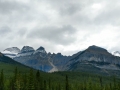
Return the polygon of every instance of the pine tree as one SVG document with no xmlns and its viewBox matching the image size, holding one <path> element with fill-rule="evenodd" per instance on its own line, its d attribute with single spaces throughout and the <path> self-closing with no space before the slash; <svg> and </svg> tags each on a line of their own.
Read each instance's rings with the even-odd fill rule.
<svg viewBox="0 0 120 90">
<path fill-rule="evenodd" d="M 28 90 L 35 90 L 34 84 L 34 80 L 33 69 L 30 69 L 30 72 L 28 78 L 29 76 L 28 81 Z"/>
<path fill-rule="evenodd" d="M 18 70 L 16 66 L 14 74 L 14 80 L 16 80 L 18 74 Z"/>
<path fill-rule="evenodd" d="M 49 77 L 49 90 L 51 90 L 51 81 Z"/>
<path fill-rule="evenodd" d="M 19 73 L 17 68 L 16 66 L 13 79 L 14 85 L 14 90 L 21 90 L 23 87 L 22 83 L 23 85 L 23 80 L 21 79 L 23 79 L 20 72 Z"/>
<path fill-rule="evenodd" d="M 58 86 L 58 90 L 61 90 L 61 87 L 59 83 Z"/>
<path fill-rule="evenodd" d="M 14 87 L 14 81 L 12 77 L 10 80 L 9 78 L 9 88 L 8 86 L 9 90 L 15 90 Z"/>
<path fill-rule="evenodd" d="M 66 75 L 65 87 L 65 90 L 69 90 L 69 87 L 68 76 Z"/>
<path fill-rule="evenodd" d="M 4 77 L 3 70 L 1 71 L 0 80 L 0 90 L 4 90 Z"/>
<path fill-rule="evenodd" d="M 99 77 L 100 82 L 101 90 L 103 89 L 103 86 L 102 77 Z"/>
<path fill-rule="evenodd" d="M 36 90 L 40 90 L 41 85 L 40 82 L 41 81 L 40 78 L 40 74 L 39 69 L 36 74 L 36 83 L 35 88 Z"/>
<path fill-rule="evenodd" d="M 44 80 L 44 90 L 47 90 L 47 87 L 46 80 Z"/>
<path fill-rule="evenodd" d="M 22 78 L 23 80 L 23 90 L 27 90 L 27 83 L 28 85 L 27 79 L 28 79 L 26 74 L 25 72 L 25 76 L 24 74 Z"/>
</svg>

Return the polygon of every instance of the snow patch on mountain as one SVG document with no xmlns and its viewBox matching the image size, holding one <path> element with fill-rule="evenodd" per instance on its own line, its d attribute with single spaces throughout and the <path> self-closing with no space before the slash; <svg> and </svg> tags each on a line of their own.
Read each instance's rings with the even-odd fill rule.
<svg viewBox="0 0 120 90">
<path fill-rule="evenodd" d="M 20 51 L 20 49 L 16 47 L 13 47 L 5 49 L 2 53 L 4 54 L 4 55 L 9 57 L 12 58 L 16 57 L 16 56 Z"/>
<path fill-rule="evenodd" d="M 13 47 L 5 49 L 2 53 L 13 54 L 18 54 L 20 51 L 20 49 L 16 47 Z"/>
</svg>

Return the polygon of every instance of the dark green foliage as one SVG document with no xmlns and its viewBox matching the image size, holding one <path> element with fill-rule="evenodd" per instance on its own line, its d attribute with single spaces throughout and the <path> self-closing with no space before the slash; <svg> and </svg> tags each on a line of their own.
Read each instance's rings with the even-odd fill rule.
<svg viewBox="0 0 120 90">
<path fill-rule="evenodd" d="M 4 90 L 4 76 L 3 71 L 2 69 L 0 76 L 0 90 Z"/>
<path fill-rule="evenodd" d="M 47 90 L 47 87 L 45 79 L 44 82 L 44 90 Z"/>
<path fill-rule="evenodd" d="M 30 72 L 28 76 L 28 90 L 35 90 L 34 81 L 33 69 L 30 69 Z"/>
<path fill-rule="evenodd" d="M 36 74 L 36 79 L 35 90 L 40 90 L 41 85 L 40 74 L 39 69 Z"/>
<path fill-rule="evenodd" d="M 120 90 L 120 79 L 116 77 L 107 77 L 95 75 L 82 73 L 83 72 L 64 72 L 48 73 L 44 73 L 40 71 L 35 71 L 32 69 L 25 73 L 20 73 L 18 69 L 19 68 L 15 68 L 14 75 L 9 78 L 6 79 L 5 77 L 6 77 L 3 72 L 3 70 L 1 70 L 0 79 L 0 90 Z"/>
<path fill-rule="evenodd" d="M 100 81 L 101 90 L 103 88 L 103 84 L 102 86 L 103 83 L 102 80 L 102 77 L 99 77 Z"/>
<path fill-rule="evenodd" d="M 49 77 L 49 83 L 48 81 L 49 85 L 47 86 L 49 86 L 49 90 L 51 90 L 51 81 Z"/>
<path fill-rule="evenodd" d="M 66 74 L 66 79 L 65 84 L 66 90 L 69 90 L 69 85 L 68 80 L 68 76 Z"/>
</svg>

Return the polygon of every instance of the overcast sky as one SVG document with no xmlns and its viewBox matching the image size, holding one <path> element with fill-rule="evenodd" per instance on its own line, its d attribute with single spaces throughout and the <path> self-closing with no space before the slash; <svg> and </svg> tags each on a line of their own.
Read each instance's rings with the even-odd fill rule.
<svg viewBox="0 0 120 90">
<path fill-rule="evenodd" d="M 0 0 L 0 51 L 2 51 L 7 48 L 10 47 L 17 47 L 21 49 L 24 46 L 31 46 L 35 48 L 33 49 L 36 49 L 41 46 L 45 47 L 46 51 L 49 52 L 56 52 L 54 53 L 60 52 L 64 55 L 71 55 L 92 45 L 96 45 L 105 48 L 109 51 L 120 51 L 120 0 Z"/>
</svg>

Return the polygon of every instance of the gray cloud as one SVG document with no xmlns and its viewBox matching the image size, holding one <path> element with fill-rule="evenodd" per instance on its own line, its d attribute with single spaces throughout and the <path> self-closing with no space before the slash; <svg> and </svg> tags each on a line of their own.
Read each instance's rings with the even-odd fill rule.
<svg viewBox="0 0 120 90">
<path fill-rule="evenodd" d="M 65 15 L 72 15 L 78 12 L 76 11 L 79 11 L 80 7 L 76 5 L 70 5 L 70 6 L 62 8 L 60 8 L 60 13 L 62 16 Z"/>
<path fill-rule="evenodd" d="M 77 51 L 82 50 L 92 44 L 105 47 L 109 50 L 113 51 L 117 49 L 120 51 L 119 45 L 120 43 L 119 37 L 120 33 L 119 28 L 120 30 L 120 18 L 119 20 L 120 12 L 119 14 L 120 8 L 120 4 L 119 6 L 120 1 L 116 0 L 63 0 L 65 1 L 57 0 L 0 0 L 0 37 L 1 39 L 2 37 L 0 50 L 2 50 L 8 47 L 16 46 L 22 48 L 22 46 L 27 45 L 34 46 L 32 47 L 37 48 L 40 46 L 44 46 L 48 51 L 55 52 L 61 52 L 64 54 L 69 54 Z"/>
<path fill-rule="evenodd" d="M 37 29 L 36 28 L 29 33 L 28 36 L 30 38 L 37 38 L 44 39 L 52 43 L 53 42 L 56 44 L 64 44 L 62 45 L 73 43 L 75 40 L 74 34 L 76 33 L 76 29 L 70 25 L 66 25 L 68 26 L 56 27 L 55 26 L 51 27 L 53 26 L 45 27 Z"/>
<path fill-rule="evenodd" d="M 22 37 L 26 35 L 27 33 L 27 28 L 23 27 L 24 28 L 20 28 L 17 32 L 16 30 L 16 34 L 18 34 L 18 36 Z"/>
<path fill-rule="evenodd" d="M 120 18 L 120 11 L 119 13 L 120 9 L 120 5 L 118 3 L 108 2 L 108 3 L 102 12 L 95 18 L 95 22 L 93 23 L 98 24 L 108 24 L 115 25 L 119 25 L 120 24 L 119 20 L 120 22 L 119 16 Z"/>
<path fill-rule="evenodd" d="M 12 31 L 11 30 L 8 26 L 3 26 L 5 27 L 1 27 L 0 30 L 0 35 L 3 35 L 8 34 Z"/>
<path fill-rule="evenodd" d="M 28 8 L 26 4 L 26 6 L 23 4 L 19 2 L 13 1 L 6 1 L 0 0 L 0 13 L 3 14 L 10 14 L 14 12 L 15 13 L 20 11 L 23 12 L 27 10 Z"/>
<path fill-rule="evenodd" d="M 49 3 L 50 3 L 52 8 L 56 9 L 61 16 L 67 16 L 65 15 L 70 16 L 71 16 L 75 14 L 80 11 L 83 7 L 82 3 L 81 2 L 83 1 L 77 1 L 79 0 L 73 1 L 74 0 L 68 1 L 70 0 L 64 0 L 62 3 L 61 0 L 56 0 L 58 1 L 54 0 L 53 1 L 45 0 L 45 1 Z"/>
</svg>

